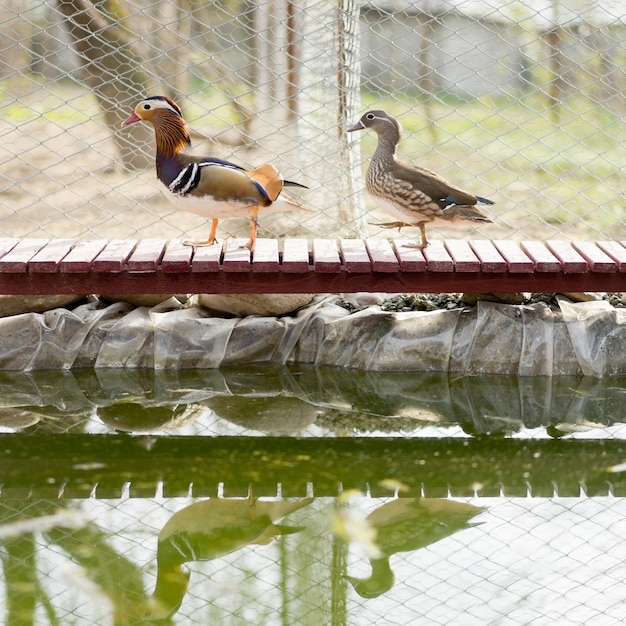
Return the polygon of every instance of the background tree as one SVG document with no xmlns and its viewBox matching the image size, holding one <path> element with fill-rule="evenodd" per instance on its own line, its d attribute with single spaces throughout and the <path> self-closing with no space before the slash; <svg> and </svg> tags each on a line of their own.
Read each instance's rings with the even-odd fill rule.
<svg viewBox="0 0 626 626">
<path fill-rule="evenodd" d="M 65 23 L 73 45 L 80 60 L 84 80 L 93 92 L 103 112 L 106 123 L 111 129 L 121 159 L 126 167 L 141 168 L 150 165 L 153 159 L 150 152 L 143 149 L 147 143 L 152 142 L 152 130 L 146 126 L 135 132 L 132 136 L 118 132 L 121 119 L 140 98 L 145 96 L 148 90 L 149 82 L 148 77 L 142 68 L 141 60 L 135 51 L 130 40 L 118 26 L 108 22 L 102 14 L 87 0 L 58 0 L 58 8 L 65 18 Z"/>
</svg>

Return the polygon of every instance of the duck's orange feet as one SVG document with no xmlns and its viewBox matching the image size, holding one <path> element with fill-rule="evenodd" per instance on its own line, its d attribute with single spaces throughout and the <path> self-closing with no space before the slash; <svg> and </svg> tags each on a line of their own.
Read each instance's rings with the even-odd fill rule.
<svg viewBox="0 0 626 626">
<path fill-rule="evenodd" d="M 213 239 L 209 239 L 205 241 L 196 241 L 186 240 L 182 242 L 184 246 L 201 247 L 205 247 L 214 245 L 217 241 L 215 238 Z"/>
<path fill-rule="evenodd" d="M 256 236 L 258 217 L 258 207 L 254 207 L 252 215 L 250 219 L 249 226 L 250 240 L 246 243 L 239 247 L 246 248 L 253 251 L 255 246 L 256 240 Z"/>
<path fill-rule="evenodd" d="M 218 224 L 218 219 L 213 219 L 210 233 L 208 239 L 204 241 L 190 241 L 192 240 L 183 241 L 183 245 L 195 247 L 200 247 L 211 246 L 217 243 L 216 237 L 216 233 Z"/>
</svg>

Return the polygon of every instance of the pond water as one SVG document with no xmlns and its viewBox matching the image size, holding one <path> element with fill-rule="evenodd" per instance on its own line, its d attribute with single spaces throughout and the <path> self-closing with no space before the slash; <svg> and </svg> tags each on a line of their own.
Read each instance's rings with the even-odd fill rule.
<svg viewBox="0 0 626 626">
<path fill-rule="evenodd" d="M 622 624 L 626 599 L 626 428 L 623 424 L 626 378 L 551 378 L 367 372 L 293 365 L 197 371 L 85 370 L 62 372 L 1 373 L 0 546 L 3 574 L 0 590 L 0 625 L 251 624 L 257 625 L 478 624 Z"/>
</svg>

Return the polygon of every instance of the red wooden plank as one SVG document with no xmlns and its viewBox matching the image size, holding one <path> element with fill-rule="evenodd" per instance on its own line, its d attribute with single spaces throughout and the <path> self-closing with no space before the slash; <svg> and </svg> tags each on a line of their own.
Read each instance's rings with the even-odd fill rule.
<svg viewBox="0 0 626 626">
<path fill-rule="evenodd" d="M 400 263 L 390 243 L 387 239 L 369 239 L 365 241 L 372 261 L 372 267 L 374 272 L 397 272 L 400 268 Z"/>
<path fill-rule="evenodd" d="M 561 240 L 548 240 L 546 244 L 560 262 L 563 272 L 568 273 L 586 273 L 589 269 L 588 264 L 582 256 L 572 247 L 571 243 Z"/>
<path fill-rule="evenodd" d="M 542 242 L 532 240 L 534 241 L 525 241 L 521 242 L 520 246 L 533 261 L 535 266 L 535 271 L 542 272 L 556 272 L 561 271 L 561 264 L 555 255 Z"/>
<path fill-rule="evenodd" d="M 454 271 L 454 262 L 452 258 L 445 248 L 443 241 L 437 240 L 433 240 L 427 247 L 422 250 L 427 263 L 428 270 L 434 272 L 450 272 Z"/>
<path fill-rule="evenodd" d="M 120 272 L 126 267 L 126 262 L 136 247 L 138 242 L 134 240 L 113 239 L 107 244 L 102 252 L 95 259 L 93 265 L 93 270 L 99 272 Z"/>
<path fill-rule="evenodd" d="M 54 239 L 38 252 L 28 263 L 28 271 L 35 272 L 54 273 L 58 271 L 61 260 L 66 257 L 75 243 L 75 239 Z"/>
<path fill-rule="evenodd" d="M 414 241 L 402 239 L 393 239 L 393 246 L 400 264 L 400 270 L 404 272 L 425 272 L 427 269 L 427 264 L 421 249 L 414 247 L 415 243 Z M 410 247 L 412 243 L 413 247 Z"/>
<path fill-rule="evenodd" d="M 502 273 L 507 271 L 507 263 L 493 243 L 488 240 L 470 240 L 469 244 L 480 261 L 481 265 L 481 271 L 487 273 Z"/>
<path fill-rule="evenodd" d="M 26 273 L 28 268 L 28 263 L 49 241 L 45 239 L 25 239 L 21 241 L 0 259 L 0 272 L 15 273 Z"/>
<path fill-rule="evenodd" d="M 4 256 L 18 244 L 20 240 L 16 238 L 5 238 L 0 240 L 0 257 Z"/>
<path fill-rule="evenodd" d="M 340 239 L 340 245 L 342 258 L 345 271 L 353 273 L 364 272 L 371 272 L 372 266 L 364 241 L 360 239 Z"/>
<path fill-rule="evenodd" d="M 127 261 L 127 269 L 132 272 L 152 272 L 156 270 L 161 260 L 167 242 L 163 239 L 145 239 L 140 241 L 135 249 Z"/>
<path fill-rule="evenodd" d="M 566 291 L 593 291 L 626 292 L 626 272 L 572 274 L 543 272 L 525 273 L 496 273 L 489 275 L 469 272 L 434 272 L 348 273 L 344 271 L 333 273 L 291 273 L 261 274 L 250 271 L 232 272 L 196 273 L 137 272 L 123 271 L 118 273 L 104 272 L 50 274 L 42 273 L 0 273 L 0 294 L 107 293 L 133 294 L 148 293 L 218 293 L 225 294 L 248 293 L 349 293 L 374 291 L 392 293 L 435 292 L 444 293 L 469 292 L 505 292 L 522 291 L 543 292 Z"/>
<path fill-rule="evenodd" d="M 191 261 L 193 254 L 193 246 L 184 245 L 181 240 L 175 239 L 167 242 L 165 251 L 161 260 L 161 269 L 165 272 L 178 272 L 182 273 L 189 272 L 191 268 Z"/>
<path fill-rule="evenodd" d="M 251 254 L 249 249 L 242 246 L 249 240 L 241 238 L 233 238 L 227 240 L 225 244 L 225 249 L 223 259 L 223 269 L 227 272 L 246 272 L 251 271 Z"/>
<path fill-rule="evenodd" d="M 259 272 L 276 272 L 280 271 L 278 242 L 276 239 L 262 238 L 258 238 L 252 256 L 252 271 Z"/>
<path fill-rule="evenodd" d="M 224 244 L 217 242 L 210 246 L 198 246 L 194 248 L 191 266 L 191 272 L 216 272 L 220 271 Z"/>
<path fill-rule="evenodd" d="M 341 262 L 337 247 L 336 242 L 332 240 L 320 239 L 313 239 L 313 261 L 314 271 L 321 273 L 333 273 L 341 271 Z"/>
<path fill-rule="evenodd" d="M 444 245 L 450 255 L 453 259 L 456 271 L 463 272 L 479 272 L 481 269 L 481 264 L 478 258 L 474 253 L 468 242 L 464 240 L 445 240 Z"/>
<path fill-rule="evenodd" d="M 106 246 L 107 241 L 103 239 L 97 240 L 85 240 L 77 241 L 68 255 L 64 257 L 59 265 L 60 271 L 68 273 L 75 272 L 87 272 L 91 270 L 94 260 Z"/>
<path fill-rule="evenodd" d="M 250 251 L 239 247 L 245 240 L 227 240 L 230 250 L 225 255 L 227 271 L 220 271 L 220 245 L 193 250 L 177 241 L 170 242 L 147 240 L 138 245 L 136 241 L 114 240 L 97 253 L 103 242 L 75 242 L 68 255 L 61 258 L 68 241 L 29 240 L 14 243 L 10 240 L 0 240 L 0 294 L 96 293 L 270 293 L 330 293 L 367 291 L 406 292 L 432 291 L 445 292 L 468 291 L 626 291 L 626 272 L 615 271 L 620 263 L 626 261 L 626 246 L 618 242 L 574 243 L 570 252 L 567 242 L 525 242 L 525 248 L 533 253 L 537 261 L 554 263 L 549 254 L 558 260 L 560 272 L 534 271 L 533 263 L 517 242 L 498 241 L 490 248 L 490 243 L 435 241 L 424 250 L 431 266 L 427 269 L 421 249 L 403 247 L 403 240 L 385 240 L 343 240 L 342 251 L 349 266 L 363 268 L 360 272 L 348 271 L 341 261 L 336 241 L 318 239 L 313 243 L 315 264 L 309 258 L 309 242 L 303 239 L 283 241 L 282 265 L 278 265 L 278 242 L 258 240 L 256 253 L 264 259 L 271 256 L 271 271 L 254 275 L 250 261 Z M 387 269 L 396 264 L 397 271 L 378 271 L 371 257 L 387 262 L 389 252 L 394 255 Z M 476 260 L 465 256 L 469 249 L 478 258 L 480 271 L 459 271 L 459 261 L 466 261 L 466 268 L 476 268 Z M 509 264 L 509 271 L 485 273 L 484 258 L 501 270 L 503 262 Z M 575 272 L 587 256 L 600 271 Z M 50 273 L 50 268 L 64 265 L 82 270 Z M 193 265 L 200 255 L 198 268 L 189 272 L 189 261 L 193 251 Z M 155 270 L 136 271 L 146 259 Z M 364 246 L 370 257 L 370 268 L 365 270 Z M 209 281 L 202 273 L 210 267 L 215 270 Z M 95 257 L 91 270 L 87 269 L 90 258 Z M 450 271 L 455 261 L 458 267 Z"/>
<path fill-rule="evenodd" d="M 511 273 L 532 273 L 534 270 L 534 263 L 524 252 L 519 246 L 517 242 L 506 240 L 495 240 L 493 243 L 502 256 L 506 261 L 508 265 L 508 271 Z"/>
<path fill-rule="evenodd" d="M 281 268 L 283 272 L 290 273 L 304 273 L 308 272 L 310 268 L 309 251 L 308 240 L 301 238 L 288 239 L 283 240 L 283 249 L 281 259 Z"/>
<path fill-rule="evenodd" d="M 594 243 L 586 241 L 579 241 L 572 244 L 575 248 L 585 259 L 587 261 L 592 272 L 604 273 L 608 273 L 617 271 L 617 263 Z"/>
<path fill-rule="evenodd" d="M 615 261 L 619 270 L 626 268 L 626 242 L 621 243 L 616 241 L 599 241 L 595 244 Z"/>
</svg>

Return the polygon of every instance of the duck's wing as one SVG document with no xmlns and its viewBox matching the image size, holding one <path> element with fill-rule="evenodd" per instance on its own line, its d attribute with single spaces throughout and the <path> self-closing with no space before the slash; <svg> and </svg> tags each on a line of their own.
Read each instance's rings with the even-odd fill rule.
<svg viewBox="0 0 626 626">
<path fill-rule="evenodd" d="M 277 199 L 285 185 L 306 188 L 305 186 L 293 181 L 285 181 L 281 173 L 271 164 L 266 164 L 256 169 L 248 170 L 237 164 L 221 159 L 209 157 L 195 157 L 191 155 L 180 155 L 179 159 L 183 167 L 178 175 L 168 186 L 172 192 L 185 195 L 190 194 L 198 196 L 210 195 L 217 199 L 245 199 L 256 198 L 261 205 L 266 206 Z"/>
<path fill-rule="evenodd" d="M 282 187 L 282 179 L 272 179 L 268 176 L 255 175 L 254 171 L 248 172 L 242 167 L 234 163 L 220 159 L 207 157 L 196 157 L 189 155 L 179 155 L 179 160 L 181 167 L 177 176 L 170 182 L 164 181 L 170 191 L 180 196 L 201 198 L 209 197 L 216 201 L 230 202 L 234 201 L 265 206 L 269 205 L 279 194 Z"/>
<path fill-rule="evenodd" d="M 419 191 L 429 197 L 432 201 L 437 203 L 442 210 L 453 204 L 474 206 L 477 202 L 486 200 L 459 188 L 451 183 L 442 176 L 423 167 L 397 163 L 392 169 L 392 174 L 398 179 L 410 184 L 417 191 Z M 491 201 L 486 201 L 486 203 L 491 203 Z"/>
</svg>

